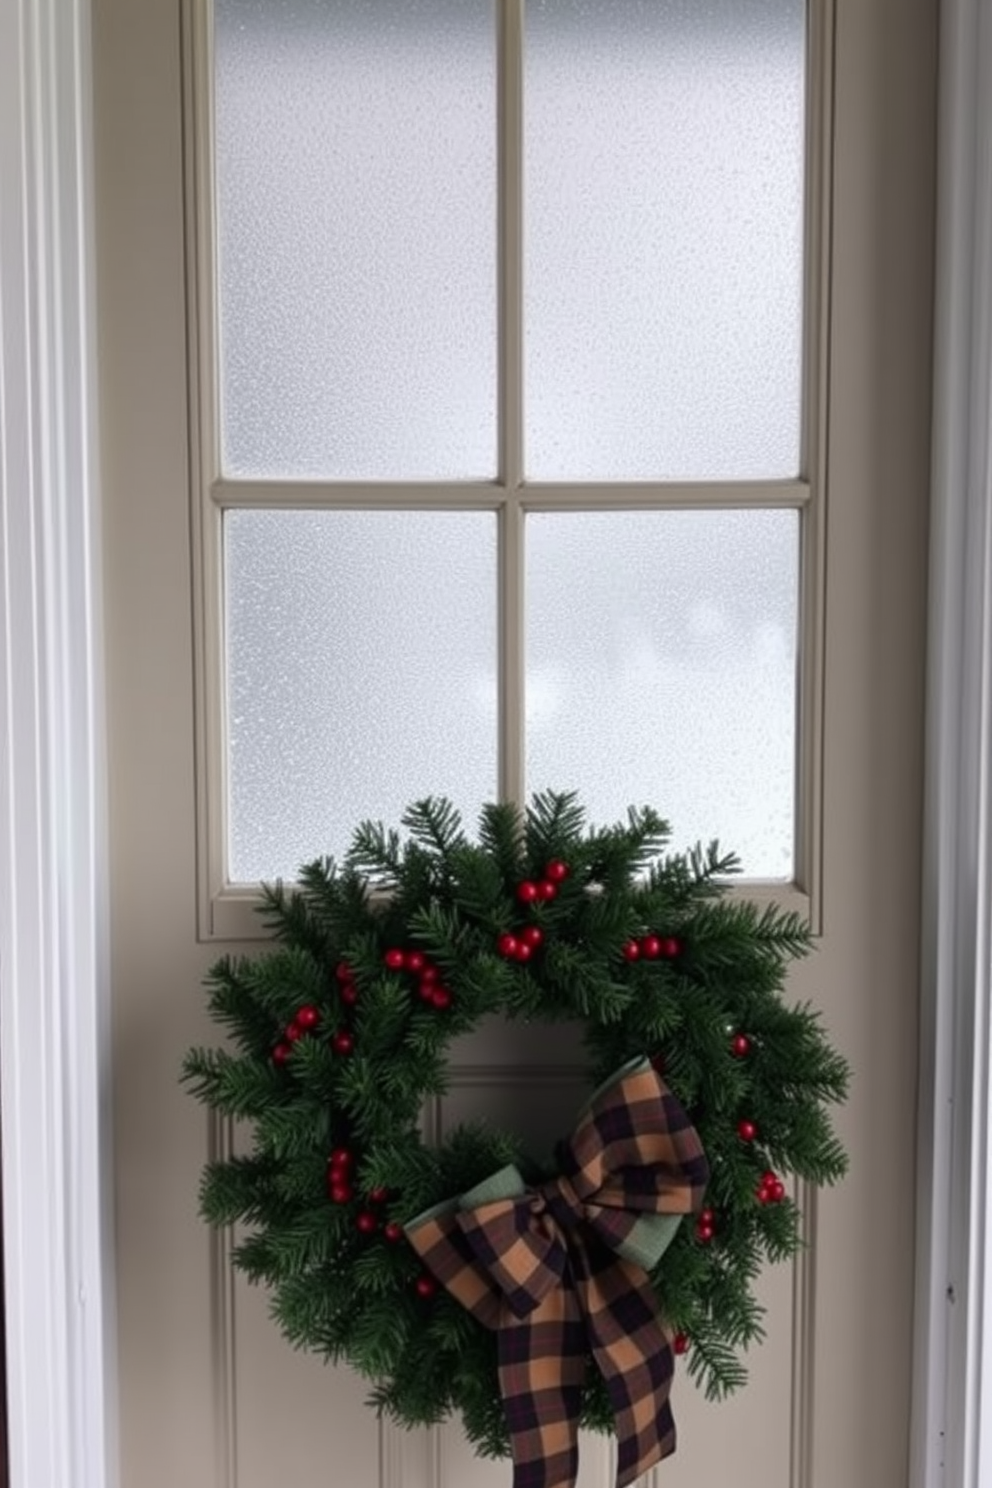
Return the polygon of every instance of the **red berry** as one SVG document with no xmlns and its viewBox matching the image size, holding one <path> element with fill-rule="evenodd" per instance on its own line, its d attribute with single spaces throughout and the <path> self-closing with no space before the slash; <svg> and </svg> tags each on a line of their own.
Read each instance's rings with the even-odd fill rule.
<svg viewBox="0 0 992 1488">
<path fill-rule="evenodd" d="M 737 1133 L 741 1140 L 747 1142 L 753 1141 L 757 1135 L 757 1126 L 753 1121 L 746 1119 L 742 1119 L 737 1126 Z"/>
<path fill-rule="evenodd" d="M 334 1035 L 332 1045 L 334 1052 L 344 1055 L 350 1054 L 354 1046 L 354 1041 L 352 1035 L 345 1030 Z"/>
<path fill-rule="evenodd" d="M 778 1175 L 772 1170 L 766 1170 L 762 1176 L 761 1183 L 763 1187 L 770 1188 L 778 1181 Z"/>
<path fill-rule="evenodd" d="M 349 1185 L 342 1183 L 337 1183 L 332 1181 L 330 1192 L 332 1201 L 338 1204 L 347 1204 L 352 1200 L 353 1192 Z"/>
<path fill-rule="evenodd" d="M 429 1298 L 434 1295 L 436 1288 L 436 1283 L 431 1276 L 424 1274 L 417 1278 L 416 1283 L 416 1290 L 419 1296 L 423 1298 Z"/>
<path fill-rule="evenodd" d="M 449 990 L 442 986 L 435 986 L 431 996 L 431 1002 L 435 1009 L 444 1010 L 451 1006 L 452 996 Z"/>
<path fill-rule="evenodd" d="M 637 960 L 640 956 L 641 950 L 639 943 L 635 940 L 629 940 L 622 946 L 622 954 L 625 959 L 629 961 Z"/>
<path fill-rule="evenodd" d="M 569 874 L 569 867 L 563 860 L 557 859 L 553 859 L 546 864 L 544 872 L 545 878 L 556 884 L 562 882 Z"/>
<path fill-rule="evenodd" d="M 367 1235 L 375 1232 L 378 1227 L 378 1220 L 374 1213 L 367 1211 L 361 1211 L 357 1216 L 355 1221 L 357 1229 L 362 1233 Z"/>
<path fill-rule="evenodd" d="M 340 961 L 336 967 L 335 972 L 336 979 L 340 982 L 348 982 L 352 980 L 354 974 L 347 961 Z"/>
<path fill-rule="evenodd" d="M 315 1006 L 307 1005 L 300 1008 L 297 1013 L 295 1021 L 302 1029 L 307 1030 L 311 1029 L 316 1026 L 320 1019 L 320 1012 Z"/>
<path fill-rule="evenodd" d="M 708 1243 L 712 1241 L 715 1234 L 714 1226 L 701 1224 L 697 1224 L 697 1236 L 701 1243 Z"/>
<path fill-rule="evenodd" d="M 294 1019 L 285 1029 L 285 1039 L 291 1043 L 299 1040 L 303 1036 L 304 1030 Z"/>
<path fill-rule="evenodd" d="M 673 959 L 678 957 L 682 951 L 682 944 L 680 940 L 675 937 L 665 937 L 661 939 L 659 950 L 661 956 L 666 959 Z"/>
<path fill-rule="evenodd" d="M 330 1163 L 332 1167 L 343 1168 L 349 1167 L 353 1161 L 352 1153 L 346 1148 L 341 1147 L 333 1150 L 330 1159 Z"/>
<path fill-rule="evenodd" d="M 715 1221 L 715 1211 L 710 1207 L 705 1207 L 700 1213 L 699 1218 L 699 1222 L 705 1225 L 713 1225 Z"/>
<path fill-rule="evenodd" d="M 548 879 L 542 879 L 536 884 L 537 894 L 537 898 L 542 901 L 550 901 L 556 897 L 558 891 L 556 883 Z"/>
<path fill-rule="evenodd" d="M 518 900 L 524 903 L 533 903 L 539 896 L 538 886 L 534 881 L 525 880 L 518 885 L 516 891 L 516 896 Z"/>
<path fill-rule="evenodd" d="M 370 1202 L 380 1204 L 385 1202 L 388 1197 L 388 1188 L 381 1186 L 373 1189 L 368 1196 Z"/>
<path fill-rule="evenodd" d="M 768 1186 L 762 1184 L 755 1190 L 755 1196 L 760 1204 L 764 1205 L 771 1202 L 771 1192 Z"/>
<path fill-rule="evenodd" d="M 354 983 L 345 983 L 340 988 L 340 998 L 342 1003 L 351 1006 L 356 1004 L 358 999 L 358 990 Z"/>
<path fill-rule="evenodd" d="M 643 937 L 640 942 L 640 949 L 643 956 L 648 959 L 656 959 L 661 953 L 661 939 L 656 935 L 652 934 Z"/>
<path fill-rule="evenodd" d="M 743 1058 L 749 1054 L 751 1047 L 750 1039 L 746 1035 L 738 1033 L 733 1037 L 731 1047 L 734 1055 Z"/>
<path fill-rule="evenodd" d="M 430 1003 L 437 986 L 436 980 L 422 977 L 419 982 L 418 987 L 418 996 L 424 1001 Z"/>
<path fill-rule="evenodd" d="M 770 1186 L 771 1197 L 774 1202 L 780 1202 L 785 1198 L 786 1190 L 785 1185 L 780 1179 L 776 1179 L 774 1183 Z"/>
<path fill-rule="evenodd" d="M 683 1332 L 677 1332 L 673 1339 L 673 1350 L 676 1355 L 683 1355 L 688 1351 L 689 1345 L 689 1340 L 687 1335 Z"/>
<path fill-rule="evenodd" d="M 514 957 L 518 961 L 525 962 L 530 960 L 533 953 L 532 946 L 526 941 L 522 939 L 518 941 Z"/>
<path fill-rule="evenodd" d="M 405 953 L 404 966 L 406 970 L 415 973 L 421 973 L 424 969 L 426 962 L 426 957 L 420 952 L 415 950 Z"/>
<path fill-rule="evenodd" d="M 272 1049 L 272 1059 L 275 1064 L 280 1065 L 284 1064 L 288 1059 L 292 1051 L 290 1044 L 284 1042 L 280 1042 Z"/>
<path fill-rule="evenodd" d="M 521 932 L 520 939 L 533 950 L 542 944 L 544 937 L 542 929 L 537 925 L 532 924 L 525 927 Z"/>
<path fill-rule="evenodd" d="M 395 948 L 386 951 L 383 957 L 384 964 L 391 970 L 402 970 L 405 963 L 405 953 L 400 949 Z"/>
<path fill-rule="evenodd" d="M 497 942 L 497 948 L 500 955 L 510 958 L 515 956 L 518 945 L 517 937 L 507 932 L 500 935 Z"/>
<path fill-rule="evenodd" d="M 403 1239 L 403 1230 L 401 1226 L 394 1221 L 390 1221 L 384 1226 L 383 1233 L 385 1239 L 391 1243 L 397 1243 Z"/>
</svg>

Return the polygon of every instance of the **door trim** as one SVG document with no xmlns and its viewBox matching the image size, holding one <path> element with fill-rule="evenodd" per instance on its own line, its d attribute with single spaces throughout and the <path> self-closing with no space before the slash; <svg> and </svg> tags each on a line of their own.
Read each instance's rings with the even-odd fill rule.
<svg viewBox="0 0 992 1488">
<path fill-rule="evenodd" d="M 0 9 L 0 778 L 0 1086 L 11 1484 L 18 1488 L 50 1483 L 70 1488 L 111 1488 L 115 1481 L 113 1258 L 110 1194 L 107 896 L 99 579 L 98 495 L 95 454 L 89 0 L 14 0 Z"/>
<path fill-rule="evenodd" d="M 931 508 L 928 682 L 919 1080 L 917 1265 L 912 1462 L 913 1488 L 977 1488 L 992 1468 L 989 1405 L 992 1329 L 988 1324 L 992 1178 L 989 1168 L 990 1066 L 989 999 L 992 981 L 992 442 L 988 416 L 992 385 L 992 171 L 987 144 L 992 126 L 992 17 L 982 0 L 943 0 L 941 13 L 933 462 Z"/>
</svg>

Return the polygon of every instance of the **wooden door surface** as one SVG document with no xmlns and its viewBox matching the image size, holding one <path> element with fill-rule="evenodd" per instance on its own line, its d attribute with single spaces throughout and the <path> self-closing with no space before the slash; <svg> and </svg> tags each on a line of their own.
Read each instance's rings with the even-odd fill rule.
<svg viewBox="0 0 992 1488">
<path fill-rule="evenodd" d="M 835 45 L 830 113 L 825 385 L 826 559 L 815 718 L 820 746 L 817 953 L 796 972 L 790 991 L 823 1009 L 830 1034 L 854 1067 L 853 1092 L 837 1123 L 852 1160 L 847 1180 L 807 1204 L 808 1252 L 762 1278 L 769 1338 L 750 1358 L 751 1385 L 727 1404 L 708 1406 L 686 1381 L 676 1382 L 679 1453 L 652 1473 L 652 1484 L 781 1488 L 901 1488 L 908 1474 L 921 782 L 936 41 L 936 0 L 839 0 L 826 19 Z M 266 1296 L 231 1277 L 224 1238 L 209 1235 L 196 1213 L 197 1180 L 212 1145 L 224 1140 L 177 1082 L 184 1050 L 216 1037 L 205 1017 L 202 976 L 226 944 L 198 940 L 197 768 L 190 479 L 190 383 L 184 169 L 183 46 L 179 0 L 95 0 L 94 68 L 97 133 L 99 343 L 105 496 L 105 570 L 110 721 L 116 1194 L 123 1488 L 321 1488 L 481 1488 L 510 1481 L 508 1464 L 476 1461 L 455 1428 L 407 1435 L 376 1420 L 361 1380 L 292 1351 L 267 1317 Z M 574 1056 L 527 1048 L 495 1030 L 465 1046 L 439 1120 L 520 1107 L 550 1088 L 564 1103 L 574 1095 Z M 582 1488 L 611 1482 L 610 1444 L 597 1439 L 583 1446 Z"/>
</svg>

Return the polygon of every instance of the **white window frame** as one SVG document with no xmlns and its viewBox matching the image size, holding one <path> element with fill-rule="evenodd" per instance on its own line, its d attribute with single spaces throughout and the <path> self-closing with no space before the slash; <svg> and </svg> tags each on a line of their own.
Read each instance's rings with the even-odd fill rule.
<svg viewBox="0 0 992 1488">
<path fill-rule="evenodd" d="M 523 469 L 522 218 L 523 87 L 521 69 L 524 0 L 498 0 L 499 280 L 500 295 L 498 473 L 496 481 L 429 483 L 225 479 L 221 474 L 215 247 L 211 0 L 184 0 L 188 298 L 191 357 L 191 499 L 193 503 L 197 749 L 198 926 L 201 940 L 249 940 L 264 936 L 258 887 L 228 882 L 226 875 L 227 742 L 223 653 L 222 528 L 224 512 L 231 509 L 438 508 L 497 511 L 500 530 L 499 679 L 499 795 L 517 801 L 524 794 L 524 638 L 522 620 L 524 517 L 532 511 L 786 508 L 800 513 L 799 679 L 795 823 L 796 861 L 792 883 L 747 880 L 741 889 L 751 899 L 797 911 L 819 929 L 822 796 L 822 665 L 824 620 L 826 391 L 828 350 L 830 162 L 834 0 L 812 0 L 808 7 L 804 302 L 800 474 L 795 480 L 680 482 L 525 482 Z"/>
</svg>

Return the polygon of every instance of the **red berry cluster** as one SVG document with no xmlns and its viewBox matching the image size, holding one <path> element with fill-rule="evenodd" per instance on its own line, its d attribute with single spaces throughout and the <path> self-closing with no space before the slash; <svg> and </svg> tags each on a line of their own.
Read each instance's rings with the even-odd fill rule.
<svg viewBox="0 0 992 1488">
<path fill-rule="evenodd" d="M 713 1240 L 716 1232 L 716 1219 L 715 1212 L 712 1208 L 708 1207 L 702 1210 L 698 1218 L 696 1226 L 696 1236 L 701 1243 L 708 1244 Z"/>
<path fill-rule="evenodd" d="M 569 866 L 561 859 L 553 859 L 546 864 L 543 877 L 537 880 L 524 880 L 517 885 L 516 896 L 521 903 L 531 904 L 549 901 L 557 896 L 559 886 L 569 875 Z"/>
<path fill-rule="evenodd" d="M 649 933 L 638 938 L 632 938 L 625 942 L 622 948 L 623 957 L 628 961 L 661 959 L 672 960 L 681 955 L 683 948 L 682 942 L 675 936 L 660 936 L 654 933 Z"/>
<path fill-rule="evenodd" d="M 358 991 L 353 970 L 345 960 L 337 965 L 335 972 L 339 998 L 345 1009 L 353 1008 L 358 1000 Z M 334 1033 L 331 1040 L 332 1048 L 336 1054 L 349 1055 L 354 1049 L 354 1036 L 348 1029 L 341 1029 Z"/>
<path fill-rule="evenodd" d="M 342 961 L 336 966 L 335 975 L 338 985 L 338 992 L 341 1002 L 346 1006 L 354 1006 L 358 1000 L 358 992 L 353 970 L 346 961 Z"/>
<path fill-rule="evenodd" d="M 763 1205 L 780 1202 L 784 1199 L 786 1192 L 785 1184 L 771 1169 L 763 1174 L 759 1185 L 756 1191 L 758 1202 Z"/>
<path fill-rule="evenodd" d="M 508 959 L 514 959 L 524 962 L 528 961 L 543 942 L 543 932 L 538 925 L 528 925 L 516 933 L 506 932 L 500 935 L 497 942 L 497 948 L 500 955 Z"/>
<path fill-rule="evenodd" d="M 408 973 L 416 977 L 418 996 L 427 1004 L 440 1011 L 448 1009 L 452 1002 L 452 992 L 441 982 L 439 970 L 420 950 L 393 948 L 386 951 L 383 957 L 384 964 L 392 971 Z"/>
<path fill-rule="evenodd" d="M 382 1208 L 389 1201 L 389 1189 L 377 1186 L 365 1195 L 365 1207 L 360 1210 L 355 1219 L 355 1228 L 364 1235 L 371 1236 L 381 1228 L 384 1238 L 391 1243 L 397 1243 L 403 1239 L 403 1229 L 396 1221 L 383 1220 Z M 328 1161 L 328 1191 L 332 1202 L 343 1205 L 351 1203 L 355 1197 L 353 1182 L 354 1156 L 349 1148 L 342 1146 L 333 1150 Z"/>
<path fill-rule="evenodd" d="M 568 864 L 559 859 L 552 859 L 545 865 L 543 877 L 535 880 L 527 879 L 520 882 L 515 891 L 517 900 L 522 904 L 530 906 L 548 902 L 557 896 L 559 885 L 568 877 L 570 870 Z M 497 950 L 502 957 L 527 962 L 543 943 L 544 935 L 539 925 L 530 924 L 517 931 L 506 931 L 497 938 Z"/>
<path fill-rule="evenodd" d="M 337 1204 L 348 1204 L 354 1199 L 354 1193 L 352 1183 L 354 1163 L 353 1155 L 347 1147 L 338 1147 L 332 1152 L 328 1162 L 328 1191 L 333 1202 Z"/>
<path fill-rule="evenodd" d="M 396 1221 L 384 1220 L 381 1209 L 389 1200 L 389 1190 L 383 1187 L 378 1187 L 367 1193 L 367 1207 L 358 1213 L 355 1223 L 360 1233 L 369 1236 L 377 1232 L 381 1226 L 384 1238 L 391 1243 L 397 1243 L 403 1239 L 403 1229 Z"/>
<path fill-rule="evenodd" d="M 283 1038 L 272 1049 L 272 1061 L 278 1065 L 284 1064 L 291 1054 L 293 1044 L 315 1029 L 320 1020 L 320 1012 L 315 1006 L 307 1004 L 301 1007 L 285 1029 Z"/>
</svg>

